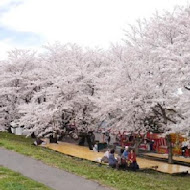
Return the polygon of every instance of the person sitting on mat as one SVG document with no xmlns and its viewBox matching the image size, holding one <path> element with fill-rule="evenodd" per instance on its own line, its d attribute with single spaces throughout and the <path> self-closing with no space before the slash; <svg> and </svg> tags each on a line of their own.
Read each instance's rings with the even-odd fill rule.
<svg viewBox="0 0 190 190">
<path fill-rule="evenodd" d="M 117 157 L 118 165 L 119 168 L 122 169 L 126 169 L 127 165 L 127 163 L 125 157 L 123 155 L 124 149 L 121 149 L 120 152 Z"/>
<path fill-rule="evenodd" d="M 137 171 L 135 170 L 139 169 L 139 167 L 136 160 L 136 155 L 133 149 L 131 149 L 129 155 L 128 156 L 129 166 L 133 171 Z"/>
<path fill-rule="evenodd" d="M 104 154 L 104 155 L 101 160 L 101 162 L 108 163 L 109 159 L 110 150 L 108 148 L 105 153 Z"/>
<path fill-rule="evenodd" d="M 118 168 L 118 162 L 114 155 L 115 150 L 113 148 L 110 152 L 108 160 L 109 164 L 110 167 L 114 168 Z"/>
</svg>

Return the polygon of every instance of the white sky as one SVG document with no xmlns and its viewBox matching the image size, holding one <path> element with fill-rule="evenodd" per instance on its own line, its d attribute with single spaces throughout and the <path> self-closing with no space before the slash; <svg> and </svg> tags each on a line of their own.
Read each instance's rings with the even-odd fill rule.
<svg viewBox="0 0 190 190">
<path fill-rule="evenodd" d="M 92 47 L 96 46 L 103 47 L 108 47 L 111 42 L 120 42 L 124 36 L 123 29 L 125 29 L 129 23 L 134 23 L 136 19 L 140 18 L 149 17 L 157 10 L 172 10 L 175 5 L 187 5 L 190 0 L 0 0 L 0 8 L 4 8 L 8 6 L 8 11 L 2 12 L 0 15 L 0 26 L 14 31 L 25 32 L 30 32 L 34 33 L 43 39 L 43 43 L 59 41 L 63 43 L 73 42 L 83 46 L 88 46 Z M 0 39 L 1 52 L 6 49 L 16 47 L 30 47 L 30 45 L 23 44 L 22 38 L 14 44 L 10 36 L 4 39 Z M 43 45 L 41 41 L 33 46 L 39 47 Z M 22 2 L 22 4 L 12 4 L 6 5 L 11 2 Z"/>
</svg>

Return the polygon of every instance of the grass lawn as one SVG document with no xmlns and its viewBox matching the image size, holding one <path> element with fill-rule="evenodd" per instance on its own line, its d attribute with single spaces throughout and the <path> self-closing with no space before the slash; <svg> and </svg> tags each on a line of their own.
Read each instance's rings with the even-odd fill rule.
<svg viewBox="0 0 190 190">
<path fill-rule="evenodd" d="M 0 146 L 20 153 L 34 158 L 42 161 L 47 164 L 76 174 L 84 177 L 90 179 L 97 181 L 102 184 L 121 190 L 190 190 L 190 176 L 179 177 L 181 176 L 172 176 L 168 174 L 164 174 L 152 171 L 140 172 L 133 172 L 119 171 L 106 167 L 108 166 L 103 166 L 99 167 L 98 164 L 88 161 L 70 157 L 60 153 L 41 147 L 36 147 L 32 145 L 33 140 L 30 138 L 26 138 L 22 136 L 18 136 L 4 132 L 0 132 Z"/>
<path fill-rule="evenodd" d="M 23 176 L 18 173 L 12 171 L 6 168 L 0 166 L 0 189 L 3 190 L 51 190 L 47 187 L 46 187 L 43 185 L 30 179 Z"/>
</svg>

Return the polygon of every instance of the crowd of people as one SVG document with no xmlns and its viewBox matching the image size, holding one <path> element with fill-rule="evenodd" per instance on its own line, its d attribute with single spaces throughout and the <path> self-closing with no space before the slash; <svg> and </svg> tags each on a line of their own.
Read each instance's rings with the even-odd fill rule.
<svg viewBox="0 0 190 190">
<path fill-rule="evenodd" d="M 128 147 L 129 146 L 125 146 L 125 149 L 120 149 L 120 151 L 116 158 L 115 155 L 115 150 L 113 149 L 109 150 L 109 149 L 105 152 L 103 158 L 102 157 L 101 162 L 108 163 L 110 167 L 118 169 L 128 170 L 132 170 L 135 171 L 139 169 L 139 165 L 137 164 L 136 155 L 133 149 Z"/>
</svg>

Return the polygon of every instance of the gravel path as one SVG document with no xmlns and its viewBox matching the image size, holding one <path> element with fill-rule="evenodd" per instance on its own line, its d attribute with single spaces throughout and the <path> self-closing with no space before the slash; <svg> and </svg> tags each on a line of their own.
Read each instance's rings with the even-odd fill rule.
<svg viewBox="0 0 190 190">
<path fill-rule="evenodd" d="M 0 149 L 0 165 L 1 165 L 8 168 L 12 170 L 20 173 L 25 176 L 30 178 L 43 184 L 44 184 L 49 187 L 56 190 L 73 190 L 77 189 L 78 190 L 109 190 L 109 188 L 104 187 L 93 181 L 88 180 L 70 173 L 53 167 L 47 165 L 41 162 L 31 158 L 12 151 L 1 148 Z"/>
</svg>

